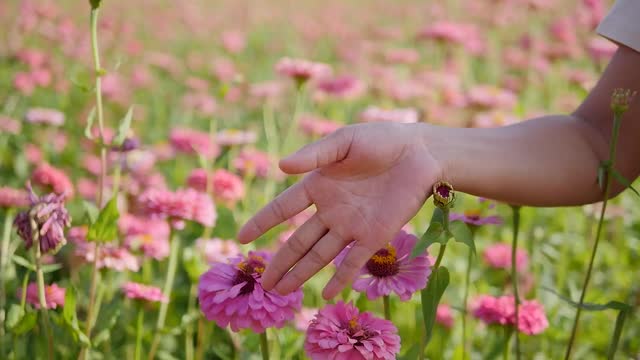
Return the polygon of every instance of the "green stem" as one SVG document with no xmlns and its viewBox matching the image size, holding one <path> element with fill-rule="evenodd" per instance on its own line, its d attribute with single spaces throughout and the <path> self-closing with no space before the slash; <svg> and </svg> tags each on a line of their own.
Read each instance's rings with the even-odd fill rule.
<svg viewBox="0 0 640 360">
<path fill-rule="evenodd" d="M 143 310 L 142 308 L 138 310 L 137 322 L 136 341 L 135 356 L 135 360 L 139 360 L 141 359 L 142 347 L 142 337 L 144 325 L 144 308 Z"/>
<path fill-rule="evenodd" d="M 513 216 L 513 231 L 511 259 L 511 273 L 512 283 L 515 305 L 515 322 L 514 326 L 515 336 L 515 347 L 516 359 L 520 360 L 520 351 L 519 328 L 519 312 L 520 300 L 518 290 L 518 285 L 517 256 L 518 237 L 520 224 L 520 206 L 512 206 Z"/>
<path fill-rule="evenodd" d="M 186 360 L 194 360 L 194 344 L 193 340 L 194 330 L 194 326 L 191 321 L 187 326 L 185 333 L 185 354 Z M 197 293 L 197 287 L 193 283 L 190 288 L 188 303 L 188 314 L 192 314 L 195 309 L 195 300 Z"/>
<path fill-rule="evenodd" d="M 462 341 L 463 345 L 462 352 L 462 360 L 466 359 L 467 349 L 468 344 L 467 333 L 467 318 L 468 300 L 470 283 L 471 267 L 472 262 L 473 258 L 473 253 L 470 247 L 468 251 L 467 266 L 465 276 L 465 284 L 463 298 L 463 306 L 462 329 Z M 472 230 L 472 238 L 475 234 L 475 231 Z"/>
<path fill-rule="evenodd" d="M 384 313 L 385 319 L 390 321 L 391 320 L 391 316 L 390 299 L 388 295 L 384 295 L 386 296 L 383 296 L 383 301 Z"/>
<path fill-rule="evenodd" d="M 9 247 L 11 236 L 11 230 L 13 219 L 13 209 L 8 209 L 5 214 L 5 217 L 0 256 L 0 356 L 4 356 L 5 352 L 5 328 L 6 308 L 5 310 L 6 302 L 6 285 L 5 281 L 7 272 L 6 269 L 9 257 Z"/>
<path fill-rule="evenodd" d="M 504 341 L 503 356 L 503 360 L 508 360 L 510 355 L 509 346 L 510 342 L 510 338 L 512 334 L 513 331 L 508 327 L 504 327 L 504 334 L 505 339 Z"/>
<path fill-rule="evenodd" d="M 163 295 L 167 300 L 161 304 L 156 325 L 156 330 L 150 353 L 148 358 L 153 360 L 160 340 L 160 336 L 165 324 L 168 307 L 171 297 L 172 290 L 177 268 L 177 261 L 180 250 L 180 237 L 172 234 L 171 239 L 171 245 L 170 254 L 165 282 L 163 290 Z"/>
<path fill-rule="evenodd" d="M 260 345 L 261 349 L 262 357 L 263 360 L 269 360 L 269 348 L 267 335 L 266 328 L 264 332 L 260 334 Z"/>
<path fill-rule="evenodd" d="M 605 166 L 606 173 L 606 177 L 602 208 L 601 210 L 596 232 L 596 237 L 594 242 L 588 267 L 575 316 L 570 338 L 564 358 L 566 360 L 570 359 L 572 350 L 575 340 L 582 310 L 595 259 L 604 223 L 605 214 L 611 190 L 612 174 L 616 157 L 617 147 L 617 143 L 620 127 L 621 119 L 621 115 L 615 114 L 609 153 L 609 159 Z"/>
<path fill-rule="evenodd" d="M 32 230 L 36 227 L 36 231 L 32 231 L 34 235 L 34 245 L 36 253 L 36 265 L 37 281 L 40 310 L 43 317 L 44 329 L 47 339 L 48 359 L 51 360 L 54 358 L 53 341 L 49 319 L 49 315 L 47 311 L 47 307 L 45 291 L 44 277 L 41 265 L 41 253 L 39 237 L 35 222 L 32 218 L 31 221 Z"/>
</svg>

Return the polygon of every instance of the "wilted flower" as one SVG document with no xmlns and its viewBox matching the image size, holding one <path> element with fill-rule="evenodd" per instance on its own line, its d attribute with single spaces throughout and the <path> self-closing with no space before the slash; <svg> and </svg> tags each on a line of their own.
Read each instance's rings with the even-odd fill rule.
<svg viewBox="0 0 640 360">
<path fill-rule="evenodd" d="M 484 251 L 483 256 L 484 260 L 493 268 L 507 270 L 511 269 L 512 254 L 512 246 L 504 243 L 499 243 L 488 246 Z M 517 271 L 523 271 L 526 269 L 528 262 L 528 257 L 526 252 L 521 249 L 516 249 L 516 267 Z"/>
<path fill-rule="evenodd" d="M 66 239 L 64 235 L 64 229 L 71 225 L 71 219 L 64 205 L 64 195 L 49 194 L 41 197 L 36 196 L 28 183 L 30 209 L 18 214 L 14 221 L 14 226 L 16 226 L 18 235 L 25 241 L 26 248 L 29 249 L 33 244 L 33 240 L 39 241 L 40 250 L 42 254 L 46 254 L 50 252 L 55 253 L 66 243 Z M 34 229 L 37 233 L 34 239 Z"/>
<path fill-rule="evenodd" d="M 397 329 L 391 321 L 378 318 L 368 312 L 361 312 L 351 303 L 346 304 L 341 301 L 333 305 L 328 305 L 321 309 L 308 327 L 304 346 L 306 354 L 313 360 L 338 359 L 350 359 L 391 360 L 395 359 L 400 350 L 400 344 L 401 340 L 397 333 Z"/>
<path fill-rule="evenodd" d="M 198 251 L 203 257 L 208 264 L 221 263 L 227 262 L 228 260 L 241 254 L 241 250 L 237 243 L 232 240 L 224 240 L 217 238 L 210 239 L 198 238 L 196 241 L 195 246 Z"/>
<path fill-rule="evenodd" d="M 46 163 L 42 163 L 35 168 L 31 176 L 31 181 L 35 184 L 51 188 L 56 194 L 64 196 L 68 198 L 72 197 L 74 192 L 73 184 L 67 175 L 63 171 L 52 166 Z"/>
<path fill-rule="evenodd" d="M 148 301 L 149 302 L 166 302 L 169 300 L 162 294 L 162 290 L 159 288 L 138 283 L 134 282 L 126 282 L 121 288 L 127 298 L 131 299 Z"/>
<path fill-rule="evenodd" d="M 54 126 L 60 126 L 64 124 L 65 118 L 64 114 L 58 110 L 45 108 L 31 108 L 26 112 L 25 118 L 26 122 L 34 124 L 44 124 Z"/>
<path fill-rule="evenodd" d="M 360 271 L 358 278 L 353 283 L 352 288 L 359 292 L 366 292 L 368 300 L 374 300 L 380 297 L 389 295 L 393 293 L 397 294 L 401 300 L 406 301 L 410 299 L 413 294 L 426 286 L 428 278 L 431 273 L 431 262 L 425 253 L 414 258 L 410 258 L 411 253 L 417 241 L 416 237 L 401 230 L 386 247 L 377 251 Z M 349 248 L 338 256 L 335 261 L 338 266 L 342 261 Z"/>
<path fill-rule="evenodd" d="M 47 309 L 54 309 L 64 306 L 66 289 L 60 287 L 56 284 L 52 284 L 50 285 L 45 285 L 44 294 L 45 292 L 45 301 Z M 33 283 L 28 284 L 26 292 L 26 301 L 36 309 L 40 309 L 38 286 L 34 281 Z M 18 299 L 22 299 L 22 289 L 17 289 L 17 295 Z"/>
<path fill-rule="evenodd" d="M 450 208 L 455 200 L 455 193 L 452 185 L 447 182 L 443 181 L 439 181 L 433 185 L 433 191 L 434 203 L 437 207 L 442 208 Z"/>
<path fill-rule="evenodd" d="M 284 296 L 271 291 L 265 291 L 262 287 L 262 274 L 271 255 L 264 252 L 250 252 L 248 256 L 239 256 L 230 260 L 230 263 L 216 263 L 204 274 L 200 277 L 198 294 L 200 306 L 207 319 L 215 321 L 218 326 L 223 327 L 230 325 L 232 330 L 251 329 L 255 332 L 261 333 L 270 327 L 280 328 L 293 319 L 296 312 L 300 310 L 303 296 L 301 289 Z"/>
<path fill-rule="evenodd" d="M 169 218 L 175 226 L 181 227 L 180 222 L 185 220 L 194 221 L 206 226 L 210 227 L 214 225 L 217 217 L 216 210 L 212 200 L 206 193 L 200 192 L 193 189 L 182 189 L 174 192 L 152 188 L 145 191 L 138 198 L 138 202 L 142 210 L 148 215 L 152 217 L 163 218 Z"/>
<path fill-rule="evenodd" d="M 29 195 L 26 191 L 9 187 L 0 187 L 0 207 L 11 208 L 16 208 L 25 207 L 30 204 Z"/>
</svg>

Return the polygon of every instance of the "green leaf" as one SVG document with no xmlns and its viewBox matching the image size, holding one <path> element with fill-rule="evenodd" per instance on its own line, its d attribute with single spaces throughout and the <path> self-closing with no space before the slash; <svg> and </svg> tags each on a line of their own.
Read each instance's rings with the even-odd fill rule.
<svg viewBox="0 0 640 360">
<path fill-rule="evenodd" d="M 420 349 L 420 347 L 418 344 L 414 344 L 403 356 L 399 357 L 400 360 L 414 360 L 419 358 L 420 350 L 424 351 L 424 349 Z"/>
<path fill-rule="evenodd" d="M 46 265 L 42 265 L 42 269 L 43 273 L 49 273 L 54 272 L 62 268 L 64 266 L 61 264 L 44 264 Z"/>
<path fill-rule="evenodd" d="M 428 344 L 432 336 L 433 328 L 435 324 L 436 314 L 438 305 L 443 294 L 449 284 L 450 278 L 448 270 L 445 266 L 440 266 L 431 274 L 426 288 L 421 291 L 421 298 L 424 323 L 426 337 L 425 346 Z"/>
<path fill-rule="evenodd" d="M 116 238 L 118 233 L 118 228 L 117 223 L 119 216 L 119 212 L 117 206 L 117 195 L 114 196 L 106 205 L 102 210 L 94 223 L 90 225 L 88 230 L 87 239 L 89 241 L 107 242 Z"/>
<path fill-rule="evenodd" d="M 468 226 L 464 222 L 460 221 L 454 221 L 449 224 L 449 230 L 453 238 L 458 242 L 464 243 L 466 245 L 471 249 L 474 255 L 476 254 L 476 249 L 472 233 Z"/>
<path fill-rule="evenodd" d="M 237 224 L 233 212 L 227 208 L 223 206 L 217 206 L 217 215 L 216 226 L 214 229 L 213 233 L 215 237 L 226 239 L 234 238 L 237 231 Z"/>
<path fill-rule="evenodd" d="M 84 214 L 86 218 L 88 223 L 91 224 L 95 223 L 99 215 L 99 210 L 95 204 L 91 202 L 85 201 L 82 202 L 84 212 L 85 210 Z"/>
<path fill-rule="evenodd" d="M 104 342 L 110 339 L 110 330 L 108 329 L 104 329 L 101 331 L 93 337 L 93 342 L 92 346 L 97 347 Z"/>
<path fill-rule="evenodd" d="M 84 132 L 84 136 L 92 141 L 94 137 L 92 133 L 92 128 L 95 118 L 96 112 L 94 107 L 93 106 L 87 118 L 87 123 Z"/>
<path fill-rule="evenodd" d="M 439 223 L 443 225 L 444 227 L 444 213 L 441 208 L 436 207 L 432 215 L 431 224 L 435 223 Z"/>
<path fill-rule="evenodd" d="M 609 348 L 607 352 L 607 359 L 612 360 L 614 359 L 616 354 L 622 332 L 627 315 L 629 311 L 625 310 L 621 310 L 618 314 L 615 325 L 614 331 L 611 342 Z"/>
<path fill-rule="evenodd" d="M 65 290 L 65 300 L 63 310 L 63 317 L 66 323 L 73 326 L 73 324 L 77 325 L 76 304 L 75 289 L 72 287 L 70 287 Z"/>
<path fill-rule="evenodd" d="M 131 105 L 125 115 L 120 122 L 117 132 L 112 142 L 112 146 L 121 146 L 126 138 L 128 134 L 131 124 L 133 113 L 133 105 Z"/>
<path fill-rule="evenodd" d="M 414 247 L 411 253 L 411 259 L 421 254 L 432 244 L 437 242 L 445 245 L 448 239 L 444 235 L 444 228 L 442 223 L 438 222 L 432 222 L 427 230 L 419 240 Z"/>
<path fill-rule="evenodd" d="M 627 188 L 631 190 L 635 193 L 636 196 L 640 197 L 640 193 L 634 188 L 629 180 L 628 180 L 621 174 L 616 170 L 612 168 L 611 170 L 613 176 L 616 180 Z"/>
<path fill-rule="evenodd" d="M 617 301 L 610 301 L 604 304 L 583 303 L 581 307 L 578 303 L 567 297 L 548 287 L 544 286 L 542 287 L 544 290 L 552 293 L 562 300 L 570 305 L 575 308 L 579 307 L 587 311 L 603 311 L 608 309 L 622 311 L 630 311 L 633 309 L 630 305 Z"/>
<path fill-rule="evenodd" d="M 31 330 L 35 325 L 37 321 L 37 316 L 38 316 L 36 311 L 32 311 L 24 314 L 24 315 L 16 325 L 11 329 L 13 333 L 17 335 L 21 335 Z"/>
<path fill-rule="evenodd" d="M 15 263 L 32 271 L 36 271 L 36 269 L 35 265 L 31 264 L 28 260 L 20 256 L 16 255 L 12 255 L 12 259 Z"/>
<path fill-rule="evenodd" d="M 25 313 L 23 308 L 20 305 L 16 304 L 12 304 L 9 310 L 7 315 L 6 324 L 7 328 L 11 330 L 12 329 L 17 325 L 24 316 Z"/>
</svg>

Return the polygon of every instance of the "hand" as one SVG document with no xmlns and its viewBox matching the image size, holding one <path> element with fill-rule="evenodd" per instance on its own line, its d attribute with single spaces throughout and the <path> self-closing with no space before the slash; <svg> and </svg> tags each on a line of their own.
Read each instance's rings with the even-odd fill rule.
<svg viewBox="0 0 640 360">
<path fill-rule="evenodd" d="M 280 162 L 281 169 L 288 174 L 309 173 L 300 181 L 283 192 L 261 210 L 243 226 L 238 235 L 240 243 L 249 243 L 273 227 L 314 204 L 318 210 L 310 219 L 300 226 L 274 256 L 263 275 L 263 287 L 267 290 L 276 289 L 279 293 L 286 294 L 296 289 L 335 258 L 353 240 L 353 246 L 322 293 L 325 299 L 333 298 L 352 280 L 374 253 L 385 246 L 401 228 L 415 215 L 431 192 L 431 187 L 441 176 L 442 169 L 429 151 L 422 137 L 423 124 L 372 123 L 345 127 L 318 141 L 304 147 Z"/>
</svg>

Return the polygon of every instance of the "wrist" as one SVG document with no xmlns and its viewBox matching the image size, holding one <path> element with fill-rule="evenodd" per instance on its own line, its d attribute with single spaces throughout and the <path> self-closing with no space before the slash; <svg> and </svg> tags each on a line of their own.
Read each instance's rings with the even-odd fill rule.
<svg viewBox="0 0 640 360">
<path fill-rule="evenodd" d="M 459 129 L 441 127 L 423 123 L 416 124 L 416 133 L 419 134 L 420 142 L 433 162 L 434 178 L 434 183 L 438 181 L 445 181 L 451 183 L 457 190 L 462 187 L 459 171 L 460 167 L 455 164 L 459 160 L 454 156 L 454 152 L 459 144 L 455 144 L 455 131 Z M 431 187 L 434 184 L 426 184 Z"/>
</svg>

